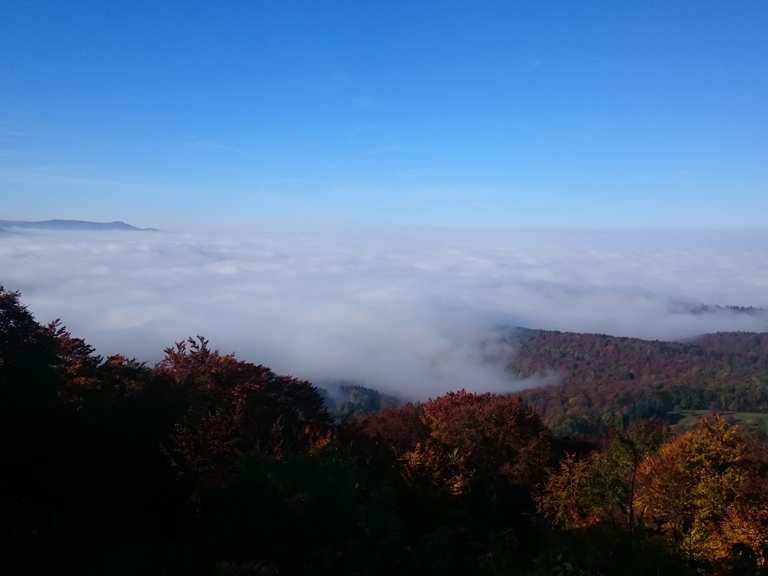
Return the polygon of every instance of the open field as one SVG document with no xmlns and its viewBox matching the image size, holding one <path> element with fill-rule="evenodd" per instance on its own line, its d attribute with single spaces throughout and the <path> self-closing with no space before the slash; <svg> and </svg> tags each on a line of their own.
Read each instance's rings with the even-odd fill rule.
<svg viewBox="0 0 768 576">
<path fill-rule="evenodd" d="M 724 417 L 732 422 L 753 430 L 757 430 L 762 432 L 768 434 L 768 413 L 754 412 L 746 412 L 724 411 L 719 413 Z M 670 413 L 675 425 L 683 428 L 687 428 L 692 426 L 701 418 L 711 413 L 709 410 L 679 410 Z"/>
</svg>

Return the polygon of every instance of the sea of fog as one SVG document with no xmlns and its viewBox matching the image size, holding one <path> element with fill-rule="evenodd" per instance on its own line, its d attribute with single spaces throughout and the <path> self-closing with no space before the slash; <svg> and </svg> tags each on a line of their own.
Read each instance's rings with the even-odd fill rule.
<svg viewBox="0 0 768 576">
<path fill-rule="evenodd" d="M 186 336 L 204 334 L 217 349 L 314 381 L 347 380 L 414 397 L 426 397 L 451 389 L 506 390 L 532 383 L 512 382 L 500 366 L 489 363 L 477 348 L 495 326 L 504 325 L 677 340 L 707 332 L 729 330 L 767 330 L 765 316 L 715 311 L 695 314 L 695 304 L 768 307 L 768 235 L 755 233 L 651 232 L 494 232 L 399 229 L 295 229 L 256 226 L 235 232 L 101 232 L 97 233 L 22 231 L 0 237 L 0 285 L 22 292 L 23 300 L 41 322 L 61 318 L 75 335 L 84 337 L 103 354 L 124 353 L 152 363 L 160 358 L 163 348 Z"/>
</svg>

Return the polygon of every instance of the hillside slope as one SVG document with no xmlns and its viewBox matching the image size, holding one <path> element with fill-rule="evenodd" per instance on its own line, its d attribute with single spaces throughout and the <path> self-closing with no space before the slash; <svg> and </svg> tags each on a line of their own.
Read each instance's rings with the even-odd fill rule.
<svg viewBox="0 0 768 576">
<path fill-rule="evenodd" d="M 654 417 L 666 418 L 676 410 L 712 409 L 751 412 L 768 412 L 768 333 L 725 333 L 709 334 L 687 342 L 653 341 L 604 335 L 521 329 L 513 329 L 502 335 L 502 343 L 509 349 L 508 371 L 517 376 L 527 377 L 539 374 L 555 374 L 560 378 L 557 385 L 523 391 L 522 396 L 540 412 L 549 426 L 558 434 L 590 434 L 612 425 L 623 425 L 639 418 Z"/>
</svg>

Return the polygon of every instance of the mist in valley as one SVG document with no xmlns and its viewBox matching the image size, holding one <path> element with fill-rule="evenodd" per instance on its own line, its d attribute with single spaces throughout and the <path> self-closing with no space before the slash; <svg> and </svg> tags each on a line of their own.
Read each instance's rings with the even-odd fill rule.
<svg viewBox="0 0 768 576">
<path fill-rule="evenodd" d="M 500 327 L 522 327 L 676 340 L 716 331 L 762 331 L 768 324 L 761 310 L 737 311 L 727 306 L 768 307 L 768 240 L 761 233 L 692 233 L 474 231 L 470 230 L 317 228 L 300 230 L 255 227 L 236 231 L 92 232 L 16 231 L 0 240 L 0 282 L 8 289 L 22 291 L 24 301 L 41 322 L 58 318 L 104 354 L 123 353 L 153 364 L 162 356 L 162 349 L 187 336 L 205 335 L 217 349 L 289 374 L 319 382 L 354 382 L 407 398 L 421 399 L 460 388 L 476 391 L 513 391 L 546 383 L 548 378 L 517 380 L 504 368 L 513 349 L 493 350 L 493 333 Z"/>
</svg>

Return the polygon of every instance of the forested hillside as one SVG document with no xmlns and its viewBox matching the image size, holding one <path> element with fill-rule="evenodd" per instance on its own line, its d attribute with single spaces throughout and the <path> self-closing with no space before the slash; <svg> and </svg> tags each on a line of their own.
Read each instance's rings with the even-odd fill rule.
<svg viewBox="0 0 768 576">
<path fill-rule="evenodd" d="M 542 416 L 547 425 L 558 435 L 598 434 L 612 427 L 621 427 L 641 418 L 674 419 L 674 411 L 691 409 L 748 412 L 768 412 L 768 333 L 722 333 L 706 335 L 687 342 L 652 341 L 603 335 L 520 329 L 513 329 L 502 335 L 502 340 L 508 351 L 507 369 L 515 375 L 524 376 L 547 374 L 556 377 L 558 384 L 524 391 L 522 395 Z"/>
<path fill-rule="evenodd" d="M 607 419 L 590 440 L 557 436 L 547 425 L 552 407 L 544 401 L 545 419 L 533 407 L 553 391 L 536 391 L 523 396 L 454 392 L 422 403 L 388 407 L 361 389 L 350 387 L 341 398 L 343 417 L 333 420 L 316 386 L 218 352 L 199 336 L 167 348 L 163 360 L 153 367 L 119 356 L 104 358 L 58 323 L 41 326 L 21 303 L 19 294 L 0 291 L 0 465 L 0 521 L 6 570 L 26 573 L 277 575 L 309 574 L 360 575 L 421 574 L 765 574 L 768 567 L 768 450 L 766 437 L 710 414 L 686 431 L 675 431 L 655 419 L 612 427 Z M 648 386 L 657 367 L 672 381 L 680 375 L 731 383 L 765 365 L 763 338 L 749 336 L 750 354 L 738 352 L 737 336 L 710 337 L 692 345 L 624 341 L 618 351 L 615 339 L 530 332 L 517 342 L 520 373 L 537 373 L 555 360 L 572 371 L 565 391 L 587 389 L 591 377 L 607 398 L 612 381 Z M 370 414 L 355 417 L 350 405 Z"/>
</svg>

